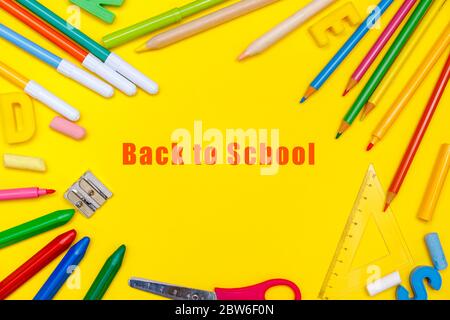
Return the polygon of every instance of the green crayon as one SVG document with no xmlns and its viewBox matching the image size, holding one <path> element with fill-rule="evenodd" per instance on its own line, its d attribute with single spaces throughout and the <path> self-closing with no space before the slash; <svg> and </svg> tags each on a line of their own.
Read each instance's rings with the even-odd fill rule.
<svg viewBox="0 0 450 320">
<path fill-rule="evenodd" d="M 125 245 L 121 245 L 108 259 L 103 266 L 84 298 L 84 300 L 101 300 L 120 268 L 123 260 L 126 249 Z"/>
<path fill-rule="evenodd" d="M 4 231 L 0 232 L 0 249 L 9 246 L 37 235 L 48 231 L 63 225 L 69 222 L 75 214 L 75 210 L 71 209 L 66 210 L 62 210 L 54 212 Z"/>
<path fill-rule="evenodd" d="M 179 22 L 185 18 L 212 7 L 227 1 L 228 0 L 197 0 L 179 8 L 175 8 L 163 13 L 131 26 L 117 31 L 103 37 L 102 41 L 106 48 L 110 49 L 152 32 Z"/>
</svg>

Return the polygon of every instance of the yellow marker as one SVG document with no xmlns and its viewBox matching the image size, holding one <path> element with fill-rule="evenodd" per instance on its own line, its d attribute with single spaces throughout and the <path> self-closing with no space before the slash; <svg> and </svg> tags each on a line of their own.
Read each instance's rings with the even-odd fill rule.
<svg viewBox="0 0 450 320">
<path fill-rule="evenodd" d="M 24 142 L 29 140 L 33 137 L 36 128 L 35 121 L 33 104 L 31 99 L 25 93 L 11 93 L 9 94 L 0 95 L 0 117 L 2 121 L 2 125 L 4 130 L 5 139 L 7 143 L 12 144 Z"/>
<path fill-rule="evenodd" d="M 80 112 L 76 109 L 68 104 L 64 101 L 59 98 L 33 80 L 29 80 L 0 61 L 0 76 L 8 80 L 21 89 L 27 94 L 47 106 L 54 111 L 65 117 L 67 119 L 71 121 L 78 121 L 80 118 Z"/>
<path fill-rule="evenodd" d="M 436 64 L 439 59 L 449 46 L 450 42 L 450 23 L 449 23 L 440 37 L 435 43 L 414 74 L 403 89 L 398 97 L 379 123 L 373 133 L 368 149 L 369 150 L 381 140 L 382 140 L 392 126 L 396 121 L 419 87 Z"/>
<path fill-rule="evenodd" d="M 418 214 L 418 218 L 426 221 L 430 221 L 436 208 L 437 204 L 447 176 L 450 168 L 450 143 L 442 145 L 432 174 L 430 178 L 428 186 L 423 198 L 421 206 Z"/>
<path fill-rule="evenodd" d="M 447 0 L 436 0 L 425 17 L 423 19 L 416 31 L 410 39 L 408 43 L 404 48 L 402 52 L 393 65 L 381 83 L 372 95 L 362 113 L 362 118 L 365 118 L 375 107 L 379 105 L 386 92 L 387 92 L 407 61 L 415 50 L 417 46 L 422 40 L 423 37 L 429 28 L 443 8 Z"/>
</svg>

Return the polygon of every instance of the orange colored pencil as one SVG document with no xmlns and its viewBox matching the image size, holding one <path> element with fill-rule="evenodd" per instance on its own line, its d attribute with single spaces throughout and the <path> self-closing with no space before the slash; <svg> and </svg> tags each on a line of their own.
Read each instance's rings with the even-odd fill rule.
<svg viewBox="0 0 450 320">
<path fill-rule="evenodd" d="M 400 165 L 392 182 L 386 199 L 386 202 L 384 211 L 386 211 L 399 192 L 402 185 L 416 154 L 418 149 L 430 123 L 437 108 L 448 83 L 450 76 L 450 56 L 449 54 L 445 65 L 426 107 L 418 124 Z"/>
</svg>

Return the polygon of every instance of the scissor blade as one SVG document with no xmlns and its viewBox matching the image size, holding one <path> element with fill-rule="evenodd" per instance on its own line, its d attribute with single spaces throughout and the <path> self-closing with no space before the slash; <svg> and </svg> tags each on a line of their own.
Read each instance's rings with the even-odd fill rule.
<svg viewBox="0 0 450 320">
<path fill-rule="evenodd" d="M 217 300 L 217 295 L 213 292 L 205 291 L 182 287 L 172 285 L 140 278 L 133 277 L 129 279 L 129 285 L 133 288 L 147 292 L 167 298 L 175 300 Z"/>
</svg>

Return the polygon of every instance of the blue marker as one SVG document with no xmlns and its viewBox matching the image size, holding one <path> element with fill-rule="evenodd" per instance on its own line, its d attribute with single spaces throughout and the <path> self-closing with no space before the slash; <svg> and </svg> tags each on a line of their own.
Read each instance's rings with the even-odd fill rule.
<svg viewBox="0 0 450 320">
<path fill-rule="evenodd" d="M 358 28 L 326 66 L 314 80 L 310 85 L 300 103 L 304 103 L 307 99 L 323 86 L 323 85 L 345 59 L 361 40 L 375 24 L 385 12 L 390 7 L 394 0 L 382 0 L 378 5 L 366 19 Z"/>
<path fill-rule="evenodd" d="M 84 70 L 79 68 L 70 62 L 59 57 L 19 34 L 0 23 L 0 37 L 6 40 L 27 52 L 54 68 L 61 74 L 81 84 L 103 96 L 108 98 L 112 97 L 114 93 L 114 89 L 109 85 Z"/>
<path fill-rule="evenodd" d="M 34 300 L 51 300 L 56 294 L 63 285 L 70 275 L 73 270 L 75 266 L 77 266 L 83 258 L 90 242 L 90 238 L 86 237 L 82 239 L 70 248 L 67 253 L 50 276 L 43 286 L 39 291 L 34 298 Z"/>
</svg>

